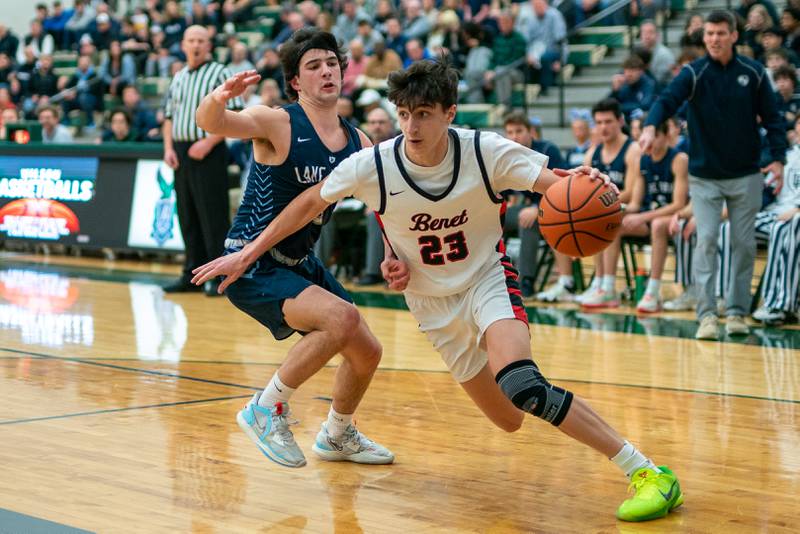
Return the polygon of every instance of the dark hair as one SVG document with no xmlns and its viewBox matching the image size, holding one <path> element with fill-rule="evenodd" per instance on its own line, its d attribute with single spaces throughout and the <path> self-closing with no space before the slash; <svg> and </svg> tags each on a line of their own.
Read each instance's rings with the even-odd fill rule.
<svg viewBox="0 0 800 534">
<path fill-rule="evenodd" d="M 622 69 L 632 69 L 645 70 L 645 62 L 638 54 L 634 54 L 626 58 L 622 64 Z"/>
<path fill-rule="evenodd" d="M 690 63 L 699 58 L 700 56 L 699 52 L 695 48 L 691 47 L 686 48 L 682 49 L 680 54 L 677 59 L 678 64 Z"/>
<path fill-rule="evenodd" d="M 666 135 L 669 133 L 669 123 L 670 119 L 666 119 L 668 120 L 665 120 L 655 127 L 656 132 L 659 133 Z M 644 123 L 644 117 L 643 120 L 643 125 Z"/>
<path fill-rule="evenodd" d="M 60 113 L 60 109 L 54 105 L 50 104 L 40 105 L 36 110 L 37 119 L 41 113 L 47 111 L 52 112 L 56 120 L 60 120 L 61 115 Z"/>
<path fill-rule="evenodd" d="M 594 117 L 597 113 L 604 112 L 612 112 L 617 119 L 622 118 L 622 113 L 619 102 L 613 98 L 608 98 L 601 100 L 594 105 L 592 109 L 592 116 Z"/>
<path fill-rule="evenodd" d="M 765 61 L 771 57 L 778 57 L 788 62 L 789 58 L 789 54 L 787 49 L 780 47 L 778 48 L 772 49 L 766 52 L 765 57 Z"/>
<path fill-rule="evenodd" d="M 121 113 L 124 117 L 129 127 L 133 126 L 132 125 L 132 116 L 128 111 L 123 108 L 114 108 L 109 115 L 109 124 L 110 124 L 114 116 Z"/>
<path fill-rule="evenodd" d="M 793 7 L 789 6 L 785 8 L 784 8 L 782 12 L 783 13 L 787 13 L 796 21 L 800 21 L 800 9 Z"/>
<path fill-rule="evenodd" d="M 523 126 L 529 129 L 532 127 L 531 122 L 528 117 L 524 112 L 520 111 L 516 111 L 508 114 L 504 117 L 503 127 L 505 127 L 510 124 Z"/>
<path fill-rule="evenodd" d="M 782 78 L 789 79 L 796 88 L 798 82 L 796 70 L 793 66 L 787 65 L 783 65 L 774 70 L 773 79 L 776 81 Z"/>
<path fill-rule="evenodd" d="M 303 28 L 295 32 L 280 48 L 279 56 L 285 80 L 284 89 L 290 100 L 297 100 L 298 94 L 291 85 L 291 81 L 299 74 L 299 68 L 302 57 L 308 50 L 315 49 L 331 50 L 335 54 L 340 67 L 342 77 L 348 63 L 345 49 L 337 41 L 333 34 L 316 28 Z"/>
<path fill-rule="evenodd" d="M 388 99 L 397 106 L 403 106 L 413 109 L 421 105 L 428 105 L 441 104 L 445 110 L 456 104 L 458 89 L 458 73 L 450 64 L 449 60 L 446 56 L 437 59 L 417 61 L 405 70 L 396 70 L 388 75 Z"/>
<path fill-rule="evenodd" d="M 724 23 L 728 25 L 729 31 L 733 32 L 737 30 L 738 25 L 735 17 L 729 10 L 714 10 L 709 13 L 704 22 L 715 24 Z"/>
<path fill-rule="evenodd" d="M 770 34 L 779 37 L 782 42 L 785 36 L 785 32 L 781 28 L 780 26 L 773 26 L 762 31 L 762 35 Z"/>
</svg>

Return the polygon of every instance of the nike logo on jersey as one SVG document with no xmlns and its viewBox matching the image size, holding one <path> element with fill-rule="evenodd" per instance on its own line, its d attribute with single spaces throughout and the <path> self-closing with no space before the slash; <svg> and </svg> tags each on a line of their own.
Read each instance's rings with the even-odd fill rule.
<svg viewBox="0 0 800 534">
<path fill-rule="evenodd" d="M 390 196 L 394 196 L 400 194 L 404 192 L 404 190 L 397 192 L 391 191 L 389 192 Z"/>
<path fill-rule="evenodd" d="M 298 143 L 303 143 L 311 140 L 311 138 L 302 138 L 298 137 L 297 140 Z"/>
</svg>

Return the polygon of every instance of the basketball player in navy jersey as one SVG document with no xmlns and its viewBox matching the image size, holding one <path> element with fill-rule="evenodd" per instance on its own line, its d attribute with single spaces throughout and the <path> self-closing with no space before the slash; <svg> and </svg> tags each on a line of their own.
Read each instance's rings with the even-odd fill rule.
<svg viewBox="0 0 800 534">
<path fill-rule="evenodd" d="M 632 213 L 638 212 L 641 207 L 644 194 L 644 184 L 640 171 L 641 152 L 636 142 L 622 132 L 622 114 L 620 106 L 616 100 L 609 98 L 599 102 L 592 108 L 592 115 L 601 137 L 602 142 L 586 153 L 585 164 L 598 169 L 609 176 L 611 180 L 620 190 L 620 201 L 625 207 L 625 216 L 622 221 L 625 230 L 625 220 Z M 594 308 L 619 307 L 619 298 L 615 288 L 617 265 L 621 248 L 621 239 L 619 235 L 607 248 L 594 257 L 595 269 L 595 277 L 589 289 L 575 299 L 584 307 Z"/>
<path fill-rule="evenodd" d="M 382 350 L 347 293 L 311 251 L 323 225 L 330 217 L 333 206 L 327 206 L 264 253 L 249 258 L 247 270 L 238 279 L 230 277 L 220 284 L 219 293 L 225 292 L 233 304 L 266 326 L 278 341 L 298 332 L 304 336 L 290 349 L 284 361 L 263 392 L 257 393 L 236 417 L 241 428 L 268 458 L 285 467 L 300 467 L 307 463 L 290 430 L 288 401 L 295 389 L 317 372 L 338 352 L 345 357 L 337 370 L 328 420 L 323 425 L 313 449 L 324 460 L 377 464 L 392 463 L 393 453 L 363 436 L 352 423 L 352 417 L 378 365 Z M 298 101 L 278 109 L 257 105 L 237 114 L 226 111 L 224 104 L 260 80 L 255 71 L 246 71 L 233 76 L 204 99 L 197 111 L 197 125 L 209 132 L 223 136 L 253 139 L 253 162 L 243 199 L 225 243 L 226 253 L 235 257 L 253 248 L 249 245 L 296 196 L 318 183 L 345 158 L 370 143 L 366 135 L 342 120 L 336 112 L 346 60 L 333 35 L 314 28 L 297 31 L 281 48 L 280 55 L 288 95 Z"/>
<path fill-rule="evenodd" d="M 456 113 L 458 73 L 441 60 L 415 62 L 408 69 L 391 73 L 388 79 L 389 99 L 396 105 L 402 135 L 356 153 L 334 170 L 325 181 L 303 192 L 254 240 L 241 251 L 213 261 L 197 270 L 197 283 L 221 274 L 234 281 L 247 271 L 253 258 L 260 257 L 338 200 L 352 195 L 377 212 L 382 222 L 387 244 L 382 271 L 391 288 L 403 291 L 409 309 L 465 391 L 492 422 L 508 432 L 519 430 L 526 412 L 540 418 L 610 458 L 630 478 L 636 494 L 621 505 L 616 515 L 622 520 L 639 521 L 662 517 L 684 502 L 677 478 L 665 467 L 660 468 L 615 432 L 584 400 L 547 381 L 531 358 L 531 338 L 515 272 L 505 255 L 501 237 L 504 206 L 500 192 L 508 189 L 543 192 L 562 177 L 547 169 L 547 157 L 494 133 L 450 128 Z M 597 169 L 579 168 L 598 179 Z"/>
<path fill-rule="evenodd" d="M 637 304 L 637 311 L 645 313 L 654 313 L 661 310 L 660 285 L 668 248 L 669 228 L 672 217 L 686 206 L 688 198 L 688 158 L 686 154 L 670 147 L 669 124 L 666 120 L 658 129 L 651 154 L 642 156 L 640 167 L 646 186 L 645 200 L 641 212 L 627 215 L 625 219 L 627 226 L 623 231 L 628 235 L 651 236 L 652 251 L 651 258 L 651 271 L 647 287 L 643 296 Z"/>
</svg>

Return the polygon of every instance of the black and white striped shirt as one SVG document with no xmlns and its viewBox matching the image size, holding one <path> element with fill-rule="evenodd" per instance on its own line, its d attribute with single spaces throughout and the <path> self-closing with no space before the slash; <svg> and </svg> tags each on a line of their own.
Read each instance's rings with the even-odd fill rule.
<svg viewBox="0 0 800 534">
<path fill-rule="evenodd" d="M 172 136 L 174 141 L 192 142 L 207 137 L 208 133 L 198 127 L 196 123 L 196 111 L 203 98 L 232 75 L 228 68 L 219 63 L 208 61 L 192 71 L 187 66 L 180 70 L 171 81 L 168 91 L 165 106 L 165 118 L 172 120 Z M 244 107 L 241 98 L 237 97 L 227 101 L 227 109 L 234 110 L 240 110 Z"/>
</svg>

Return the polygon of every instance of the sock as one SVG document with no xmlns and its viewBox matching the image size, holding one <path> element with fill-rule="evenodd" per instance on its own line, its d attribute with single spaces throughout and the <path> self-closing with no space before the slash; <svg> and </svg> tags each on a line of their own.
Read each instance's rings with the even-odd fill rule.
<svg viewBox="0 0 800 534">
<path fill-rule="evenodd" d="M 278 402 L 286 403 L 295 391 L 295 389 L 285 385 L 280 379 L 277 372 L 276 372 L 260 396 L 258 403 L 259 406 L 272 408 Z"/>
<path fill-rule="evenodd" d="M 572 276 L 568 275 L 560 275 L 558 279 L 558 283 L 563 287 L 567 288 L 571 288 L 575 285 L 574 284 Z"/>
<path fill-rule="evenodd" d="M 615 275 L 604 275 L 602 282 L 602 290 L 608 293 L 613 293 L 615 290 L 615 283 L 616 279 Z"/>
<path fill-rule="evenodd" d="M 595 290 L 600 289 L 602 280 L 601 281 L 601 277 L 597 276 L 595 276 L 592 280 L 592 281 L 588 289 L 589 290 Z"/>
<path fill-rule="evenodd" d="M 631 444 L 625 440 L 623 446 L 615 456 L 609 459 L 614 463 L 623 471 L 629 479 L 639 468 L 649 468 L 653 470 L 657 473 L 661 472 L 659 468 L 648 458 L 639 451 Z"/>
<path fill-rule="evenodd" d="M 352 422 L 353 414 L 341 414 L 335 411 L 331 405 L 328 416 L 326 426 L 328 434 L 334 438 L 340 438 L 344 432 Z"/>
<path fill-rule="evenodd" d="M 653 278 L 649 278 L 648 283 L 646 290 L 646 294 L 648 294 L 657 298 L 659 296 L 660 292 L 661 281 Z"/>
</svg>

